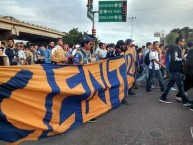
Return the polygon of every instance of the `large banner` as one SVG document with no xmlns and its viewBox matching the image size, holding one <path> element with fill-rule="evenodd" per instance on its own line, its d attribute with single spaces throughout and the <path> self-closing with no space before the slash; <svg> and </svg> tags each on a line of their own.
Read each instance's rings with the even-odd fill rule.
<svg viewBox="0 0 193 145">
<path fill-rule="evenodd" d="M 85 65 L 67 66 L 69 65 L 38 65 L 24 66 L 0 67 L 0 140 L 6 141 L 13 145 L 29 140 L 37 140 L 54 135 L 63 133 L 80 125 L 98 116 L 119 105 L 123 99 L 127 94 L 128 89 L 134 80 L 133 78 L 132 55 L 133 51 L 128 51 L 126 55 L 106 60 L 96 63 Z"/>
</svg>

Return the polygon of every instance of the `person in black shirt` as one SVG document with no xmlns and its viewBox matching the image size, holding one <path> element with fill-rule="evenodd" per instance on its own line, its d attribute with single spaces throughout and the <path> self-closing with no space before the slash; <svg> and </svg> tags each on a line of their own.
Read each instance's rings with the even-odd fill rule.
<svg viewBox="0 0 193 145">
<path fill-rule="evenodd" d="M 167 100 L 167 96 L 170 90 L 175 83 L 177 84 L 180 96 L 182 99 L 183 106 L 190 106 L 191 104 L 188 99 L 185 93 L 184 89 L 183 76 L 184 78 L 183 69 L 183 64 L 184 62 L 182 54 L 182 48 L 184 47 L 185 43 L 185 39 L 181 36 L 180 36 L 176 38 L 176 45 L 173 45 L 173 46 L 170 51 L 170 55 L 169 70 L 169 76 L 167 86 L 164 88 L 166 88 L 164 92 L 161 96 L 159 100 L 159 102 L 164 103 L 171 103 L 171 102 Z"/>
<path fill-rule="evenodd" d="M 6 48 L 5 53 L 8 57 L 10 65 L 17 65 L 18 53 L 19 52 L 15 49 L 14 48 L 14 40 L 12 39 L 8 39 L 8 48 Z"/>
</svg>

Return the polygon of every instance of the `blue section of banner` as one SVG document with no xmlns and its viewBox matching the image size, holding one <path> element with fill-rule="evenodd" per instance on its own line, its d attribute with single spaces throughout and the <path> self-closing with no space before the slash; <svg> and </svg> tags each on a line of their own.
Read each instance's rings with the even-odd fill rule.
<svg viewBox="0 0 193 145">
<path fill-rule="evenodd" d="M 127 54 L 126 57 L 126 64 L 129 66 L 127 71 L 127 75 L 134 77 L 135 74 L 130 73 L 130 71 L 133 66 L 133 58 L 132 54 Z M 131 62 L 129 64 L 128 60 L 130 60 L 128 58 L 130 57 Z"/>
<path fill-rule="evenodd" d="M 110 91 L 110 96 L 114 96 L 115 97 L 110 97 L 110 99 L 112 107 L 113 108 L 117 106 L 117 102 L 120 102 L 119 97 L 119 87 L 117 87 L 121 85 L 120 84 L 117 74 L 117 70 L 115 70 L 111 72 L 109 70 L 109 61 L 111 60 L 108 60 L 107 67 L 107 72 L 109 81 L 111 85 L 111 87 L 109 91 Z"/>
<path fill-rule="evenodd" d="M 51 120 L 53 112 L 52 114 L 52 111 L 53 99 L 56 95 L 60 93 L 60 88 L 57 86 L 54 75 L 54 71 L 52 70 L 57 69 L 61 68 L 62 67 L 58 65 L 54 65 L 44 64 L 42 66 L 45 72 L 46 72 L 47 80 L 52 90 L 52 92 L 47 95 L 46 100 L 45 109 L 46 107 L 46 113 L 44 118 L 43 119 L 44 124 L 48 127 L 48 130 L 42 132 L 42 134 L 39 138 L 39 139 L 47 137 L 48 132 L 53 131 L 53 127 L 49 124 Z"/>
</svg>

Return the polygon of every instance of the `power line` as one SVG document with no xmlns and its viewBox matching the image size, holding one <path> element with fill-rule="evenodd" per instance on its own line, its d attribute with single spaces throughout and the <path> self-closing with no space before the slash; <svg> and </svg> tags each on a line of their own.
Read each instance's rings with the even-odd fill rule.
<svg viewBox="0 0 193 145">
<path fill-rule="evenodd" d="M 177 20 L 178 21 L 174 23 L 172 27 L 172 28 L 176 28 L 178 25 L 178 27 L 187 20 L 191 17 L 192 17 L 193 9 L 192 9 L 186 13 L 182 18 L 183 19 Z"/>
<path fill-rule="evenodd" d="M 150 8 L 136 9 L 131 9 L 129 10 L 128 8 L 128 11 L 144 11 L 157 10 L 155 11 L 159 10 L 171 8 L 180 7 L 184 7 L 188 5 L 193 4 L 192 2 L 190 3 L 184 4 L 174 5 L 162 7 Z"/>
<path fill-rule="evenodd" d="M 192 9 L 192 13 L 190 13 L 188 17 L 183 21 L 182 22 L 181 26 L 183 27 L 184 26 L 187 24 L 188 24 L 189 21 L 193 19 L 192 15 L 193 17 L 193 11 Z"/>
</svg>

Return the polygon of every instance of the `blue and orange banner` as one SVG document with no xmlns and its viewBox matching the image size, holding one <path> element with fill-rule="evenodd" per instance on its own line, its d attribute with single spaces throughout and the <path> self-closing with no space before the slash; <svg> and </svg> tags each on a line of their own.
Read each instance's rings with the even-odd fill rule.
<svg viewBox="0 0 193 145">
<path fill-rule="evenodd" d="M 98 116 L 119 105 L 123 99 L 127 94 L 128 89 L 134 81 L 134 73 L 135 68 L 133 66 L 133 50 L 130 50 L 123 56 L 118 57 L 91 64 L 70 66 L 68 65 L 36 65 L 22 66 L 0 67 L 0 139 L 9 143 L 15 145 L 28 140 L 36 140 L 63 133 L 76 127 Z"/>
</svg>

